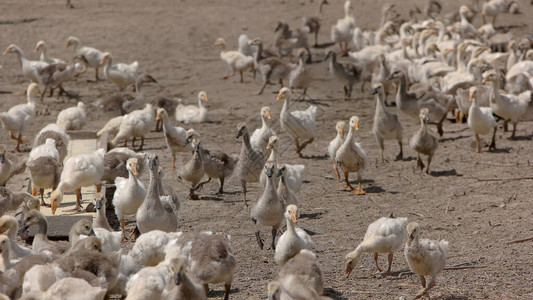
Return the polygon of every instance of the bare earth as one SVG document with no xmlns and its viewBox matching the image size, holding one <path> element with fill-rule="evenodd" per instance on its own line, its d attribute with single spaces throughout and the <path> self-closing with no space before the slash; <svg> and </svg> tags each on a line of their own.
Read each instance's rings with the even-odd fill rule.
<svg viewBox="0 0 533 300">
<path fill-rule="evenodd" d="M 423 237 L 450 241 L 449 266 L 465 265 L 483 268 L 444 271 L 437 279 L 437 285 L 430 293 L 435 299 L 533 299 L 533 260 L 532 241 L 507 245 L 506 242 L 533 236 L 532 180 L 502 181 L 481 181 L 477 179 L 499 179 L 533 176 L 533 110 L 531 106 L 526 121 L 519 124 L 516 141 L 507 140 L 510 134 L 498 131 L 496 143 L 498 150 L 490 153 L 485 146 L 481 154 L 473 153 L 474 137 L 466 125 L 446 122 L 430 175 L 416 171 L 416 153 L 407 146 L 404 150 L 406 158 L 399 162 L 393 160 L 398 150 L 396 142 L 386 142 L 386 163 L 379 162 L 379 149 L 371 133 L 375 102 L 368 89 L 361 93 L 357 84 L 354 100 L 342 101 L 342 86 L 330 76 L 325 62 L 312 63 L 314 83 L 308 93 L 318 101 L 317 138 L 303 151 L 307 158 L 298 159 L 289 136 L 281 134 L 284 151 L 281 158 L 283 162 L 306 165 L 305 183 L 298 197 L 302 214 L 299 226 L 311 232 L 325 277 L 326 294 L 335 299 L 397 299 L 401 296 L 412 298 L 420 288 L 419 278 L 413 275 L 397 276 L 408 269 L 402 251 L 395 254 L 392 276 L 386 279 L 373 276 L 374 264 L 371 254 L 365 255 L 349 279 L 344 279 L 344 256 L 356 247 L 371 222 L 392 212 L 418 222 L 424 227 Z M 276 21 L 283 20 L 294 26 L 299 25 L 299 16 L 316 14 L 316 2 L 259 0 L 133 1 L 72 0 L 76 9 L 66 9 L 64 0 L 31 1 L 27 0 L 4 0 L 0 18 L 40 18 L 32 23 L 0 26 L 1 49 L 12 43 L 19 45 L 27 55 L 37 59 L 32 50 L 39 39 L 48 42 L 50 56 L 68 59 L 73 50 L 64 48 L 69 35 L 77 36 L 83 44 L 111 52 L 115 61 L 128 63 L 138 59 L 142 70 L 151 73 L 160 83 L 146 88 L 147 95 L 169 95 L 183 98 L 185 103 L 195 103 L 198 91 L 205 90 L 209 97 L 208 108 L 212 122 L 193 126 L 203 136 L 205 148 L 238 154 L 242 142 L 234 138 L 237 122 L 245 121 L 252 130 L 260 126 L 259 111 L 264 104 L 271 106 L 276 130 L 280 132 L 278 120 L 282 103 L 274 101 L 278 86 L 269 86 L 263 95 L 255 96 L 263 83 L 246 72 L 244 84 L 240 84 L 237 77 L 224 81 L 219 79 L 228 72 L 212 45 L 216 38 L 224 36 L 230 49 L 236 49 L 239 33 L 271 41 Z M 238 265 L 230 299 L 266 299 L 266 284 L 277 276 L 278 268 L 273 259 L 273 250 L 258 250 L 248 207 L 244 209 L 238 181 L 234 178 L 228 181 L 223 197 L 213 196 L 218 188 L 217 181 L 204 186 L 199 201 L 187 200 L 188 189 L 171 174 L 171 157 L 161 133 L 151 132 L 147 140 L 146 150 L 159 153 L 167 174 L 166 184 L 171 184 L 179 191 L 182 207 L 180 214 L 181 231 L 213 230 L 230 233 Z M 353 114 L 360 117 L 360 129 L 356 134 L 369 155 L 369 164 L 364 179 L 365 196 L 357 196 L 345 191 L 333 178 L 332 164 L 325 155 L 329 141 L 335 137 L 335 121 L 349 119 Z M 65 85 L 66 90 L 79 92 L 83 101 L 88 104 L 115 91 L 116 87 L 108 82 L 88 83 L 95 71 L 90 70 L 76 81 Z M 55 96 L 38 105 L 39 114 L 24 137 L 29 142 L 46 123 L 53 122 L 61 109 L 75 105 L 75 100 L 57 100 Z M 0 89 L 20 92 L 28 87 L 14 54 L 2 57 Z M 353 0 L 358 26 L 374 29 L 378 26 L 381 6 L 385 1 Z M 528 1 L 520 1 L 524 14 L 499 16 L 498 26 L 518 25 L 512 32 L 519 36 L 530 32 L 532 21 L 528 16 L 533 10 Z M 319 43 L 328 43 L 330 26 L 343 15 L 342 0 L 329 0 L 330 5 L 325 7 Z M 114 115 L 90 108 L 86 129 L 97 130 Z M 25 101 L 25 97 L 2 93 L 0 97 L 0 112 Z M 420 124 L 401 114 L 405 146 Z M 414 5 L 423 6 L 424 1 L 402 1 L 398 9 L 405 17 Z M 16 145 L 6 131 L 0 129 L 0 139 L 12 152 Z M 249 199 L 253 202 L 262 194 L 259 183 L 250 185 Z M 223 286 L 214 286 L 209 295 L 212 300 L 223 298 Z M 8 187 L 14 190 L 22 189 L 23 174 L 10 181 Z M 446 12 L 459 7 L 459 1 L 444 1 Z M 325 49 L 312 49 L 315 61 L 323 58 Z M 263 227 L 262 235 L 268 242 L 270 230 Z M 300 101 L 294 107 L 305 108 L 308 104 Z M 386 268 L 386 257 L 380 257 L 381 266 Z M 28 153 L 30 143 L 25 143 L 21 148 Z M 478 27 L 482 21 L 478 16 L 474 22 Z"/>
</svg>

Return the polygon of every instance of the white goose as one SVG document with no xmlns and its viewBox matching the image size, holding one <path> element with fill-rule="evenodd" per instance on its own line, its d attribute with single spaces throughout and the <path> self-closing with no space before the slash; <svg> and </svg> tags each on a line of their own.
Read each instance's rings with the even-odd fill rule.
<svg viewBox="0 0 533 300">
<path fill-rule="evenodd" d="M 339 46 L 342 53 L 346 53 L 348 50 L 348 43 L 352 40 L 353 36 L 353 31 L 356 25 L 355 23 L 355 19 L 352 13 L 352 8 L 351 1 L 347 0 L 344 4 L 344 12 L 345 16 L 342 18 L 337 20 L 336 24 L 331 28 L 331 38 L 334 43 L 339 43 Z"/>
<path fill-rule="evenodd" d="M 208 121 L 208 116 L 207 109 L 202 105 L 202 101 L 208 102 L 207 95 L 205 91 L 200 91 L 198 95 L 198 106 L 190 105 L 184 105 L 180 103 L 176 108 L 175 117 L 178 122 L 182 122 L 187 124 L 192 123 L 203 123 Z"/>
<path fill-rule="evenodd" d="M 35 116 L 35 98 L 40 92 L 37 83 L 31 83 L 27 89 L 27 103 L 14 106 L 5 112 L 0 113 L 0 121 L 4 129 L 10 131 L 10 135 L 11 139 L 17 140 L 17 145 L 15 149 L 17 152 L 20 151 L 19 145 L 23 143 L 22 136 L 26 129 L 33 120 Z M 18 136 L 15 136 L 15 133 L 18 133 Z"/>
<path fill-rule="evenodd" d="M 279 266 L 283 266 L 287 261 L 299 253 L 303 249 L 307 249 L 311 250 L 314 248 L 314 244 L 307 232 L 299 228 L 295 227 L 295 225 L 298 221 L 298 209 L 296 205 L 287 205 L 284 215 L 287 222 L 287 229 L 280 237 L 276 245 L 274 259 Z"/>
<path fill-rule="evenodd" d="M 346 185 L 345 190 L 350 190 L 357 195 L 362 195 L 366 194 L 362 187 L 362 176 L 365 169 L 366 169 L 367 159 L 366 153 L 360 144 L 355 141 L 355 131 L 359 129 L 359 118 L 355 116 L 350 117 L 349 132 L 344 142 L 337 151 L 335 159 L 335 170 L 338 174 L 338 166 L 343 171 Z M 358 187 L 355 189 L 349 184 L 348 179 L 349 172 L 357 172 L 358 176 Z"/>
<path fill-rule="evenodd" d="M 66 131 L 73 130 L 78 130 L 82 129 L 85 125 L 87 120 L 86 116 L 85 105 L 82 101 L 79 101 L 75 107 L 70 107 L 63 110 L 59 113 L 57 117 L 56 124 L 61 128 Z"/>
<path fill-rule="evenodd" d="M 230 72 L 230 74 L 223 77 L 224 80 L 230 77 L 234 76 L 237 70 L 240 74 L 240 82 L 243 83 L 243 71 L 253 68 L 253 57 L 244 55 L 244 54 L 238 51 L 230 51 L 226 50 L 226 44 L 223 38 L 218 38 L 213 45 L 216 47 L 221 47 L 221 51 L 220 56 L 223 61 L 227 64 Z"/>
<path fill-rule="evenodd" d="M 290 103 L 292 95 L 290 89 L 284 86 L 279 92 L 276 101 L 284 99 L 284 104 L 280 114 L 280 122 L 282 129 L 288 133 L 295 141 L 296 151 L 301 158 L 302 156 L 301 151 L 309 144 L 313 142 L 315 135 L 315 122 L 317 107 L 313 105 L 309 106 L 305 111 L 289 111 Z M 300 139 L 305 139 L 307 140 L 300 145 Z"/>
<path fill-rule="evenodd" d="M 9 53 L 15 53 L 18 55 L 19 61 L 21 65 L 22 71 L 22 75 L 28 79 L 35 83 L 39 83 L 40 81 L 38 74 L 38 70 L 44 69 L 49 65 L 47 62 L 39 61 L 34 61 L 27 59 L 24 55 L 24 53 L 18 45 L 10 44 L 3 54 L 5 55 Z"/>
<path fill-rule="evenodd" d="M 136 83 L 137 75 L 139 68 L 137 60 L 130 64 L 120 63 L 112 64 L 112 57 L 110 53 L 106 52 L 105 51 L 99 65 L 104 67 L 103 72 L 111 82 L 118 86 L 121 91 L 124 90 L 125 87 Z"/>
<path fill-rule="evenodd" d="M 164 134 L 166 143 L 168 148 L 171 152 L 173 160 L 172 170 L 176 170 L 175 164 L 176 158 L 176 152 L 191 152 L 194 150 L 190 144 L 185 145 L 187 137 L 187 130 L 181 127 L 177 126 L 172 126 L 167 111 L 163 108 L 157 109 L 156 121 L 162 121 Z"/>
<path fill-rule="evenodd" d="M 268 142 L 270 137 L 276 135 L 276 132 L 272 129 L 269 121 L 271 117 L 270 107 L 266 106 L 261 108 L 260 116 L 262 122 L 262 126 L 254 131 L 250 138 L 250 142 L 253 149 L 259 153 L 263 153 L 264 157 L 268 156 L 270 154 L 267 148 Z"/>
<path fill-rule="evenodd" d="M 100 63 L 104 55 L 103 51 L 90 47 L 85 47 L 87 46 L 81 47 L 80 42 L 78 38 L 70 36 L 67 41 L 67 48 L 72 45 L 74 47 L 74 51 L 77 55 L 81 55 L 85 58 L 87 62 L 89 67 L 95 68 L 95 78 L 97 82 L 99 79 L 98 74 L 98 70 L 100 66 Z"/>
<path fill-rule="evenodd" d="M 470 107 L 467 121 L 468 125 L 474 132 L 476 140 L 477 148 L 477 153 L 481 152 L 481 148 L 479 134 L 488 134 L 493 129 L 492 141 L 489 147 L 489 151 L 490 150 L 496 149 L 495 140 L 496 133 L 497 129 L 497 124 L 492 115 L 492 108 L 488 107 L 479 107 L 477 98 L 476 97 L 477 91 L 477 87 L 474 86 L 470 88 L 470 94 L 469 98 L 472 103 Z"/>
<path fill-rule="evenodd" d="M 139 150 L 143 149 L 145 135 L 147 135 L 154 126 L 155 122 L 155 113 L 152 104 L 146 104 L 145 108 L 140 110 L 136 110 L 124 116 L 121 122 L 120 126 L 119 131 L 115 137 L 111 142 L 112 145 L 116 145 L 118 141 L 124 139 L 124 147 L 127 147 L 127 142 L 130 137 L 133 137 L 132 144 L 133 148 L 137 137 L 141 137 L 141 144 Z"/>
<path fill-rule="evenodd" d="M 333 161 L 333 167 L 336 172 L 335 173 L 336 176 L 338 181 L 340 181 L 340 176 L 337 170 L 335 161 L 336 153 L 337 151 L 344 142 L 344 132 L 345 122 L 343 121 L 337 121 L 335 129 L 336 127 L 337 134 L 335 138 L 331 141 L 328 147 L 328 154 L 329 158 Z"/>
</svg>

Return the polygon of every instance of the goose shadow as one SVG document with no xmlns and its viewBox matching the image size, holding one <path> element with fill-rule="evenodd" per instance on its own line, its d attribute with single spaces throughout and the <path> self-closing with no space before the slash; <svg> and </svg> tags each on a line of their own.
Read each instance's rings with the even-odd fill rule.
<svg viewBox="0 0 533 300">
<path fill-rule="evenodd" d="M 338 291 L 332 288 L 324 288 L 323 291 L 323 295 L 331 298 L 337 300 L 348 300 L 348 298 L 343 297 L 341 292 Z"/>
<path fill-rule="evenodd" d="M 212 195 L 207 195 L 209 196 L 202 196 L 197 200 L 202 200 L 219 201 L 224 201 L 224 199 L 223 198 Z"/>
<path fill-rule="evenodd" d="M 207 292 L 207 297 L 210 298 L 216 297 L 217 298 L 223 298 L 225 295 L 225 291 L 223 290 L 209 290 L 208 294 Z M 233 294 L 240 291 L 239 290 L 238 288 L 231 288 L 230 290 L 230 294 Z"/>
<path fill-rule="evenodd" d="M 317 219 L 321 218 L 323 214 L 324 214 L 328 212 L 316 212 L 314 213 L 302 213 L 299 218 L 313 219 Z"/>
<path fill-rule="evenodd" d="M 330 157 L 326 154 L 322 155 L 309 155 L 311 156 L 302 155 L 302 157 L 300 158 L 306 159 L 323 160 L 328 160 L 329 158 Z"/>
<path fill-rule="evenodd" d="M 453 137 L 443 138 L 439 139 L 439 143 L 447 142 L 450 141 L 454 141 L 467 138 L 471 136 L 460 135 L 459 136 Z"/>
<path fill-rule="evenodd" d="M 325 43 L 314 45 L 313 48 L 318 49 L 324 49 L 332 46 L 336 44 L 333 42 L 327 42 L 329 43 Z"/>
<path fill-rule="evenodd" d="M 487 151 L 487 152 L 492 153 L 509 153 L 511 149 L 512 148 L 498 148 L 496 149 Z"/>
<path fill-rule="evenodd" d="M 517 141 L 531 141 L 533 138 L 533 134 L 529 135 L 521 136 L 515 136 L 515 138 L 514 139 L 508 138 L 509 140 L 514 141 L 512 140 Z"/>
<path fill-rule="evenodd" d="M 452 170 L 436 171 L 430 171 L 430 175 L 434 177 L 452 176 L 456 176 L 460 177 L 464 175 L 462 174 L 458 174 L 456 170 L 454 169 L 450 169 Z"/>
</svg>

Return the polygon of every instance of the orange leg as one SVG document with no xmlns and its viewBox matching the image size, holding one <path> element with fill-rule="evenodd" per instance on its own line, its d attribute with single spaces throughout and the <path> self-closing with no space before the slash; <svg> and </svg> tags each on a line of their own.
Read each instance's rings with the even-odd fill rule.
<svg viewBox="0 0 533 300">
<path fill-rule="evenodd" d="M 381 270 L 378 264 L 378 259 L 379 255 L 376 251 L 373 255 L 376 267 L 376 271 L 375 269 L 374 274 L 380 273 L 382 272 L 382 268 Z"/>
</svg>

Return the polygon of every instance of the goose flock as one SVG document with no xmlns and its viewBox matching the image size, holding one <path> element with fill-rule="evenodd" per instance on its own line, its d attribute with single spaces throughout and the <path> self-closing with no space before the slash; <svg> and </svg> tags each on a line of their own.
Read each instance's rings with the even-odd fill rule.
<svg viewBox="0 0 533 300">
<path fill-rule="evenodd" d="M 323 273 L 320 266 L 322 252 L 332 252 L 342 261 L 336 240 L 327 245 L 320 239 L 313 241 L 314 232 L 300 227 L 300 212 L 309 211 L 309 197 L 321 197 L 307 192 L 320 164 L 334 170 L 323 176 L 342 185 L 322 187 L 321 195 L 346 190 L 357 206 L 369 199 L 375 202 L 376 175 L 378 163 L 412 168 L 420 185 L 443 166 L 439 157 L 449 149 L 450 122 L 470 132 L 475 140 L 467 148 L 477 153 L 498 151 L 502 141 L 497 129 L 513 126 L 507 146 L 519 139 L 531 103 L 533 83 L 533 39 L 506 33 L 496 21 L 499 14 L 514 14 L 520 11 L 519 1 L 506 0 L 475 1 L 447 11 L 443 0 L 427 0 L 422 10 L 414 6 L 409 16 L 401 16 L 394 4 L 383 4 L 379 28 L 369 29 L 356 19 L 357 1 L 318 0 L 316 14 L 303 16 L 299 25 L 292 28 L 281 19 L 269 37 L 242 33 L 236 41 L 230 41 L 229 34 L 212 40 L 221 54 L 210 57 L 228 70 L 219 76 L 237 92 L 246 93 L 250 84 L 257 83 L 257 98 L 268 99 L 269 105 L 253 104 L 253 116 L 245 116 L 237 109 L 223 116 L 220 110 L 207 110 L 213 101 L 224 101 L 212 87 L 195 92 L 197 104 L 186 104 L 182 99 L 155 91 L 157 70 L 136 61 L 122 64 L 120 56 L 86 45 L 76 36 L 66 37 L 66 47 L 73 50 L 71 57 L 63 59 L 48 56 L 52 48 L 42 39 L 35 44 L 35 61 L 14 43 L 4 50 L 5 60 L 17 57 L 21 68 L 3 76 L 29 82 L 24 91 L 15 96 L 22 102 L 0 113 L 0 121 L 7 138 L 0 147 L 0 299 L 206 299 L 215 297 L 209 285 L 224 284 L 223 300 L 237 296 L 245 287 L 235 288 L 240 261 L 229 234 L 221 231 L 216 215 L 204 217 L 206 231 L 195 230 L 183 223 L 183 215 L 194 218 L 191 208 L 201 200 L 221 199 L 222 205 L 239 205 L 254 232 L 240 229 L 239 234 L 248 236 L 246 248 L 263 251 L 252 264 L 274 262 L 269 274 L 261 279 L 264 288 L 262 297 L 274 300 L 316 300 L 337 299 L 327 288 L 332 275 Z M 358 247 L 344 256 L 344 275 L 348 279 L 367 253 L 372 254 L 376 274 L 387 277 L 399 275 L 392 267 L 395 254 L 403 248 L 406 266 L 419 277 L 422 288 L 415 293 L 415 285 L 390 281 L 386 285 L 398 285 L 398 298 L 406 293 L 418 298 L 429 298 L 455 247 L 445 240 L 422 239 L 422 228 L 435 228 L 423 217 L 415 222 L 391 213 L 370 223 Z M 81 188 L 96 186 L 95 219 L 81 219 L 70 228 L 68 241 L 49 239 L 49 219 L 41 208 L 48 206 L 54 216 L 67 193 L 75 193 L 77 205 L 67 212 L 80 213 L 89 202 Z M 93 130 L 99 138 L 107 139 L 107 146 L 69 157 L 67 149 L 73 131 Z M 64 88 L 105 86 L 109 89 L 96 101 L 84 99 L 84 91 L 74 92 Z M 324 99 L 314 98 L 317 86 L 324 84 L 315 72 L 319 64 L 331 81 Z M 372 126 L 366 124 L 367 116 L 356 96 L 375 97 Z M 324 41 L 325 9 L 338 11 L 339 19 L 331 20 L 330 41 Z M 336 102 L 353 102 L 346 111 L 337 110 L 336 119 L 325 119 L 321 110 L 333 110 Z M 374 137 L 380 153 L 372 153 L 360 139 L 368 133 Z M 240 151 L 213 146 L 223 138 L 239 145 Z M 392 162 L 385 147 L 390 139 L 399 149 Z M 24 245 L 22 238 L 32 227 L 36 228 L 31 245 Z M 385 272 L 378 264 L 379 253 L 387 254 L 388 267 Z M 101 193 L 102 185 L 116 190 L 109 199 Z M 31 183 L 31 189 L 20 188 L 24 175 Z M 87 82 L 81 80 L 89 68 L 95 72 Z M 45 125 L 44 118 L 52 112 L 56 121 Z M 211 179 L 218 179 L 218 189 L 209 191 Z M 154 147 L 154 139 L 165 140 L 162 148 Z M 223 221 L 232 224 L 243 213 Z M 265 228 L 270 232 L 267 246 L 264 239 Z M 356 185 L 350 179 L 350 173 L 356 173 Z M 320 146 L 323 156 L 312 155 Z M 322 139 L 326 130 L 332 139 Z M 50 99 L 58 89 L 57 101 Z M 315 222 L 311 217 L 304 227 Z"/>
</svg>

